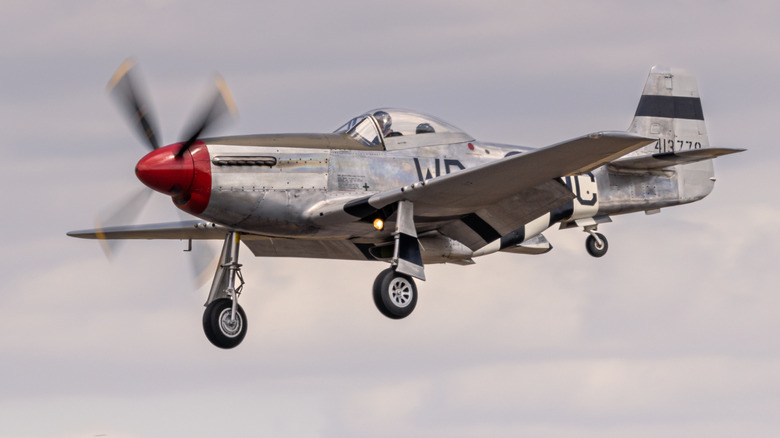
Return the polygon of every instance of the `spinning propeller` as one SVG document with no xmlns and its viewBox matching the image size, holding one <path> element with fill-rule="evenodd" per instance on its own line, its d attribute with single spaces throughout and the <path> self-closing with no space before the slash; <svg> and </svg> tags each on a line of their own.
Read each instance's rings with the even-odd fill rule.
<svg viewBox="0 0 780 438">
<path fill-rule="evenodd" d="M 185 129 L 184 142 L 163 147 L 160 146 L 157 126 L 149 102 L 138 79 L 134 61 L 128 58 L 117 69 L 108 84 L 108 92 L 118 103 L 130 121 L 133 129 L 140 136 L 151 152 L 141 159 L 136 167 L 136 175 L 148 188 L 143 188 L 131 196 L 123 203 L 113 210 L 100 215 L 95 221 L 98 232 L 111 226 L 131 224 L 146 204 L 151 194 L 150 188 L 172 196 L 177 205 L 181 205 L 189 200 L 189 189 L 193 171 L 192 157 L 188 153 L 199 138 L 210 131 L 228 116 L 235 117 L 237 113 L 233 98 L 223 78 L 216 74 L 214 78 L 213 89 L 205 105 L 197 111 L 192 123 Z M 106 256 L 111 259 L 119 241 L 101 239 Z M 204 257 L 193 257 L 195 263 Z M 196 266 L 196 277 L 202 269 Z"/>
<path fill-rule="evenodd" d="M 120 106 L 126 113 L 134 128 L 152 151 L 160 148 L 157 135 L 157 131 L 150 107 L 143 91 L 139 86 L 134 68 L 136 63 L 131 59 L 127 59 L 120 66 L 114 74 L 108 84 L 108 92 L 116 99 Z M 214 89 L 211 93 L 210 103 L 203 107 L 182 137 L 186 139 L 182 144 L 175 155 L 180 158 L 198 139 L 212 128 L 224 117 L 228 115 L 235 116 L 237 112 L 234 100 L 223 78 L 215 73 L 214 82 Z"/>
</svg>

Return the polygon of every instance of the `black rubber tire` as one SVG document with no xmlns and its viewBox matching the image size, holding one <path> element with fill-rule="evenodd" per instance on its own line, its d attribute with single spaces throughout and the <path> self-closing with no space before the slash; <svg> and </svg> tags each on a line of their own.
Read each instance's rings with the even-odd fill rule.
<svg viewBox="0 0 780 438">
<path fill-rule="evenodd" d="M 601 241 L 603 245 L 599 245 L 596 239 L 593 235 L 589 235 L 586 240 L 585 244 L 587 252 L 592 256 L 597 258 L 603 256 L 607 253 L 608 249 L 608 242 L 605 236 L 599 233 L 595 233 Z"/>
<path fill-rule="evenodd" d="M 387 268 L 379 273 L 375 280 L 373 284 L 372 290 L 372 294 L 375 306 L 383 315 L 387 317 L 392 319 L 396 319 L 389 313 L 385 307 L 381 298 L 381 285 L 383 281 L 385 276 L 393 274 L 393 268 Z"/>
<path fill-rule="evenodd" d="M 373 296 L 374 302 L 378 310 L 385 316 L 391 319 L 401 319 L 410 315 L 416 306 L 418 294 L 415 283 L 412 278 L 406 275 L 398 273 L 392 268 L 388 268 L 380 273 L 375 280 L 373 287 Z"/>
<path fill-rule="evenodd" d="M 230 312 L 232 308 L 232 300 L 228 298 L 222 298 L 214 301 L 208 305 L 203 315 L 203 327 L 205 335 L 212 344 L 220 348 L 227 349 L 233 348 L 239 345 L 243 340 L 247 331 L 247 320 L 245 312 L 239 304 L 237 307 L 237 315 L 238 326 L 233 328 L 221 324 Z"/>
</svg>

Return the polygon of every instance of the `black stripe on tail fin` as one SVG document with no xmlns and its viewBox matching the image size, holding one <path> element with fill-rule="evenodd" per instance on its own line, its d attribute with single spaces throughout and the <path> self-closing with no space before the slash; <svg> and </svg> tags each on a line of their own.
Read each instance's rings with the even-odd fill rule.
<svg viewBox="0 0 780 438">
<path fill-rule="evenodd" d="M 664 95 L 642 95 L 634 117 L 657 117 L 696 120 L 704 120 L 700 97 L 662 96 Z"/>
</svg>

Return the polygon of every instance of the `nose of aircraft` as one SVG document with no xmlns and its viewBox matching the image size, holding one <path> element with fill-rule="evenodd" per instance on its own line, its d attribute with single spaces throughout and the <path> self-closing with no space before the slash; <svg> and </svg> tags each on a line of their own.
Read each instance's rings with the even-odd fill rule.
<svg viewBox="0 0 780 438">
<path fill-rule="evenodd" d="M 192 185 L 194 177 L 194 166 L 191 154 L 188 150 L 180 157 L 175 156 L 181 146 L 176 144 L 156 149 L 145 156 L 137 163 L 135 170 L 137 178 L 146 185 L 154 190 L 170 196 L 180 196 L 188 192 Z"/>
<path fill-rule="evenodd" d="M 136 175 L 140 181 L 152 189 L 172 197 L 175 205 L 179 208 L 196 216 L 204 211 L 209 204 L 211 193 L 211 161 L 207 146 L 201 141 L 197 141 L 179 157 L 175 156 L 181 148 L 181 144 L 174 144 L 154 150 L 140 160 L 136 166 Z"/>
</svg>

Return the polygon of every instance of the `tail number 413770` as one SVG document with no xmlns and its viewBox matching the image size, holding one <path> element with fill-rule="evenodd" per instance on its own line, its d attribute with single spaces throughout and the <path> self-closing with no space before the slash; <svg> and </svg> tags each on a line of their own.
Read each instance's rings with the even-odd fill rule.
<svg viewBox="0 0 780 438">
<path fill-rule="evenodd" d="M 674 139 L 669 139 L 659 138 L 656 143 L 655 148 L 658 153 L 678 152 L 688 150 L 701 149 L 702 147 L 701 143 L 697 141 Z"/>
</svg>

